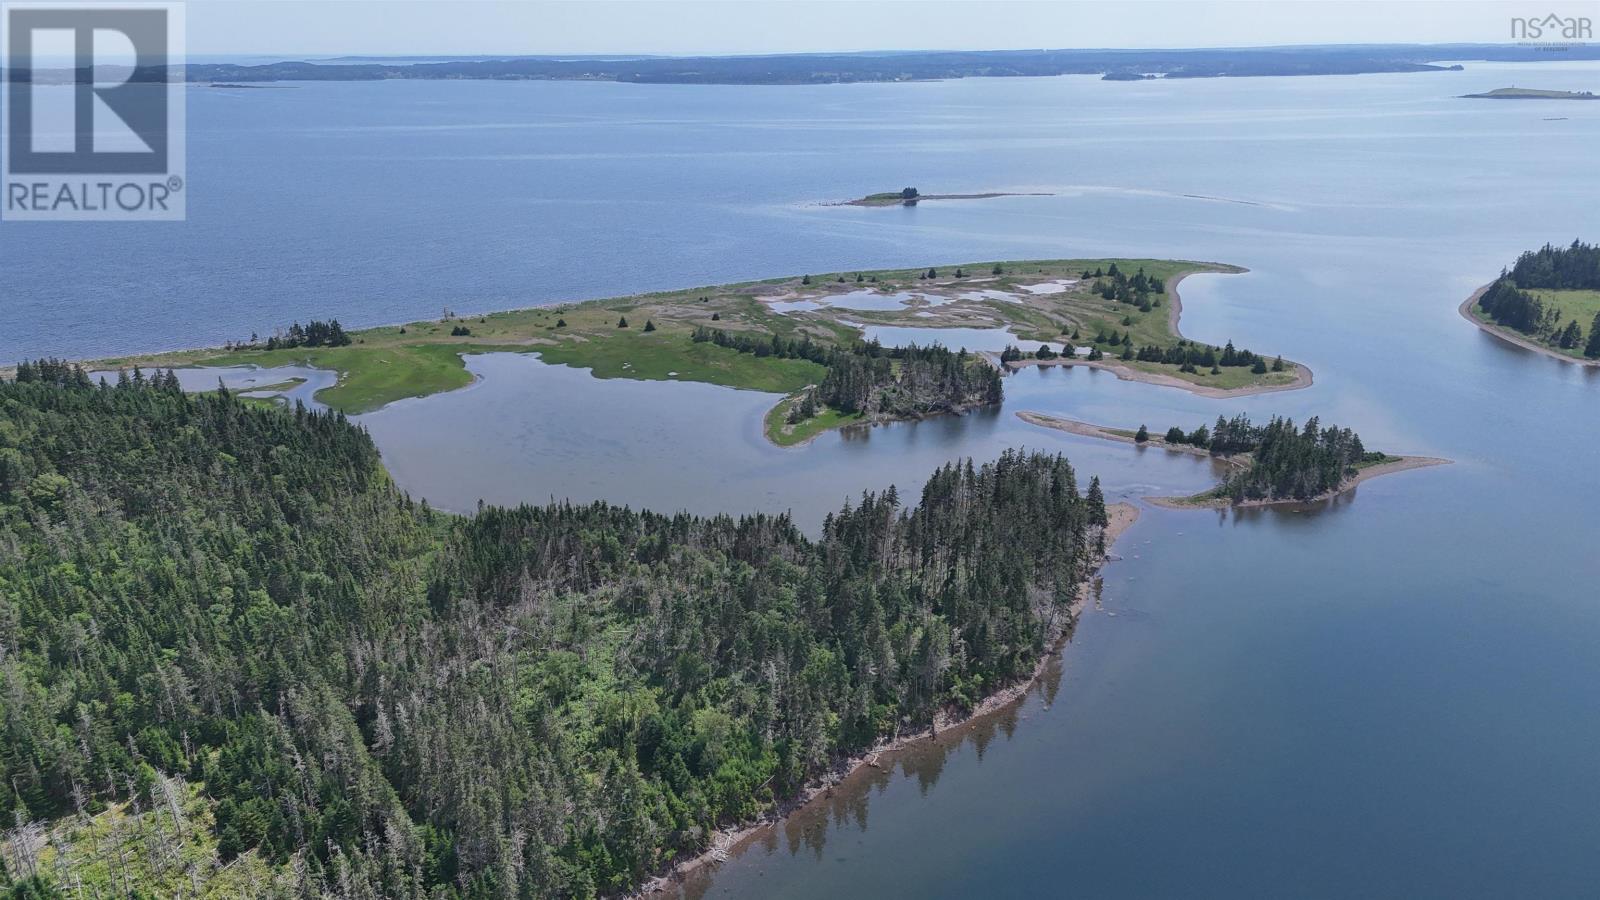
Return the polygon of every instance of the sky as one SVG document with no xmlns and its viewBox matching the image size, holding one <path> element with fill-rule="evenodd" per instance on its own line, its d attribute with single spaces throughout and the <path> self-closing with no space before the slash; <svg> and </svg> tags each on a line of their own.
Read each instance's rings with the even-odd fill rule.
<svg viewBox="0 0 1600 900">
<path fill-rule="evenodd" d="M 1600 19 L 1600 0 L 1150 0 L 188 0 L 188 55 L 453 55 L 570 53 L 741 54 L 863 50 L 1206 47 L 1347 43 L 1510 43 L 1510 17 L 1556 14 Z"/>
</svg>

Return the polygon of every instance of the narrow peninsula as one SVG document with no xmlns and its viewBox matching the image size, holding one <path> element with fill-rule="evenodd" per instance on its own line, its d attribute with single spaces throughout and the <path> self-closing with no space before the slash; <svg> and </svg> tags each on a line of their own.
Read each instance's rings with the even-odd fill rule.
<svg viewBox="0 0 1600 900">
<path fill-rule="evenodd" d="M 587 368 L 598 378 L 695 381 L 784 395 L 765 422 L 768 437 L 781 445 L 796 445 L 832 428 L 966 411 L 1002 402 L 1003 376 L 1025 365 L 1082 365 L 1109 369 L 1121 377 L 1226 397 L 1302 387 L 1312 381 L 1309 370 L 1282 357 L 1194 341 L 1180 334 L 1178 282 L 1192 273 L 1239 273 L 1244 269 L 1216 263 L 1143 259 L 987 261 L 912 269 L 835 272 L 472 315 L 447 311 L 439 319 L 348 331 L 338 321 L 314 322 L 212 348 L 94 361 L 89 369 L 303 365 L 338 372 L 337 381 L 314 394 L 317 402 L 350 415 L 372 412 L 393 401 L 463 388 L 473 380 L 462 355 L 495 352 L 532 352 L 548 363 Z M 1025 358 L 1007 347 L 1030 346 Z"/>
</svg>

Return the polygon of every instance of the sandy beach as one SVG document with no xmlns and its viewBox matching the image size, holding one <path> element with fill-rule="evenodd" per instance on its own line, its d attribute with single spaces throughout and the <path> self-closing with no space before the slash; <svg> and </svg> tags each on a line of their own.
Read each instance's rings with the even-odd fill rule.
<svg viewBox="0 0 1600 900">
<path fill-rule="evenodd" d="M 1100 426 L 1076 420 L 1029 411 L 1018 411 L 1017 417 L 1031 424 L 1063 431 L 1082 436 L 1114 441 L 1136 446 L 1155 447 L 1171 452 L 1216 459 L 1220 462 L 1233 463 L 1228 459 L 1213 456 L 1206 449 L 1186 444 L 1171 444 L 1158 434 L 1151 434 L 1150 439 L 1141 445 L 1132 436 Z"/>
<path fill-rule="evenodd" d="M 964 715 L 939 713 L 931 727 L 901 734 L 876 746 L 864 753 L 842 760 L 827 774 L 769 814 L 754 822 L 718 833 L 708 850 L 676 865 L 667 873 L 651 880 L 630 896 L 643 897 L 668 891 L 687 876 L 706 866 L 723 861 L 762 832 L 779 824 L 789 815 L 828 793 L 846 777 L 866 767 L 887 768 L 893 765 L 893 754 L 954 728 L 958 728 L 1002 711 L 1023 699 L 1071 637 L 1078 620 L 1094 595 L 1099 570 L 1111 557 L 1111 551 L 1117 539 L 1138 520 L 1140 510 L 1130 502 L 1107 504 L 1108 524 L 1104 530 L 1105 555 L 1099 560 L 1096 576 L 1085 582 L 1070 607 L 1068 619 L 1028 677 L 991 694 Z"/>
</svg>

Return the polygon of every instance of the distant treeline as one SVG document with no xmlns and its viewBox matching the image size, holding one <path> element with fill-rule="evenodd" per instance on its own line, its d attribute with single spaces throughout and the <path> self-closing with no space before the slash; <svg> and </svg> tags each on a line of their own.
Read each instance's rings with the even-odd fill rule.
<svg viewBox="0 0 1600 900">
<path fill-rule="evenodd" d="M 1576 240 L 1569 246 L 1561 249 L 1548 244 L 1536 251 L 1528 251 L 1520 255 L 1509 274 L 1517 287 L 1527 289 L 1600 290 L 1600 246 L 1590 245 Z"/>
<path fill-rule="evenodd" d="M 1549 58 L 1535 47 L 1381 45 L 1220 49 L 929 51 L 714 57 L 525 57 L 409 62 L 279 62 L 260 65 L 190 64 L 185 77 L 194 82 L 251 82 L 289 80 L 485 79 L 604 80 L 642 83 L 789 84 L 907 81 L 977 77 L 1055 76 L 1069 74 L 1160 74 L 1170 78 L 1311 75 L 1438 71 L 1461 67 L 1436 65 L 1438 59 L 1540 60 Z M 1563 49 L 1565 59 L 1600 59 L 1600 48 L 1576 46 Z"/>
<path fill-rule="evenodd" d="M 266 349 L 291 349 L 301 347 L 336 347 L 349 345 L 353 342 L 336 318 L 327 322 L 315 320 L 304 326 L 296 322 L 283 335 L 270 335 L 265 344 Z"/>
<path fill-rule="evenodd" d="M 702 326 L 696 328 L 692 335 L 692 340 L 697 343 L 706 342 L 762 357 L 772 357 L 786 359 L 803 359 L 827 366 L 839 351 L 833 346 L 814 341 L 807 337 L 796 339 L 783 337 L 775 334 L 767 336 L 725 331 Z"/>
<path fill-rule="evenodd" d="M 1523 253 L 1509 271 L 1505 271 L 1479 298 L 1478 305 L 1495 323 L 1515 330 L 1562 350 L 1575 351 L 1581 349 L 1586 357 L 1600 358 L 1600 312 L 1589 324 L 1586 336 L 1583 324 L 1574 319 L 1563 321 L 1561 310 L 1531 294 L 1529 290 L 1600 290 L 1600 247 L 1575 241 L 1569 246 L 1561 249 L 1549 244 L 1538 250 Z"/>
<path fill-rule="evenodd" d="M 0 895 L 21 897 L 124 896 L 130 874 L 138 896 L 205 896 L 213 866 L 178 858 L 174 846 L 207 831 L 225 864 L 252 850 L 291 887 L 286 896 L 430 899 L 621 896 L 668 863 L 706 848 L 716 829 L 768 809 L 840 759 L 1026 676 L 1071 621 L 1070 604 L 1092 572 L 1107 512 L 1097 482 L 1083 492 L 1062 456 L 1008 452 L 992 463 L 957 462 L 934 473 L 909 509 L 892 488 L 845 505 L 811 538 L 784 516 L 663 515 L 604 504 L 482 509 L 472 519 L 438 515 L 402 493 L 384 473 L 370 436 L 338 414 L 259 408 L 222 391 L 186 396 L 162 376 L 97 387 L 71 365 L 27 363 L 0 393 L 0 806 L 17 831 L 0 837 Z M 98 863 L 75 870 L 51 865 L 28 821 L 95 816 L 124 803 L 129 815 L 170 802 L 167 774 L 197 782 L 210 813 L 81 852 Z M 66 839 L 93 843 L 87 826 Z"/>
<path fill-rule="evenodd" d="M 1103 330 L 1095 337 L 1088 359 L 1094 361 L 1104 359 L 1104 353 L 1098 345 L 1107 344 L 1124 347 L 1119 358 L 1124 361 L 1134 360 L 1175 365 L 1184 373 L 1195 373 L 1204 368 L 1214 373 L 1219 372 L 1221 367 L 1249 367 L 1254 374 L 1285 371 L 1285 364 L 1280 355 L 1269 364 L 1265 358 L 1248 350 L 1236 350 L 1230 340 L 1222 349 L 1182 339 L 1174 347 L 1162 348 L 1156 345 L 1146 345 L 1137 350 L 1133 349 L 1131 332 L 1106 334 Z M 1003 363 L 1032 358 L 1044 361 L 1054 360 L 1064 355 L 1045 345 L 1030 353 L 1010 344 L 999 355 Z"/>
</svg>

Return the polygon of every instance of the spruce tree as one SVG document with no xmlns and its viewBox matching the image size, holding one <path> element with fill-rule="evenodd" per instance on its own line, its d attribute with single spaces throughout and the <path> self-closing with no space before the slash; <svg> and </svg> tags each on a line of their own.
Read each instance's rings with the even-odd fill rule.
<svg viewBox="0 0 1600 900">
<path fill-rule="evenodd" d="M 1600 358 L 1600 313 L 1597 313 L 1592 324 L 1588 341 L 1584 352 L 1586 357 L 1593 358 Z"/>
<path fill-rule="evenodd" d="M 1143 424 L 1141 424 L 1134 438 L 1136 443 L 1146 443 L 1149 439 L 1149 433 L 1147 427 Z"/>
<path fill-rule="evenodd" d="M 1581 328 L 1575 320 L 1568 323 L 1566 327 L 1562 329 L 1557 338 L 1558 345 L 1562 349 L 1573 349 L 1579 346 L 1582 340 Z"/>
<path fill-rule="evenodd" d="M 1098 476 L 1093 476 L 1087 492 L 1086 500 L 1090 524 L 1105 527 L 1110 523 L 1106 507 L 1104 494 Z"/>
</svg>

